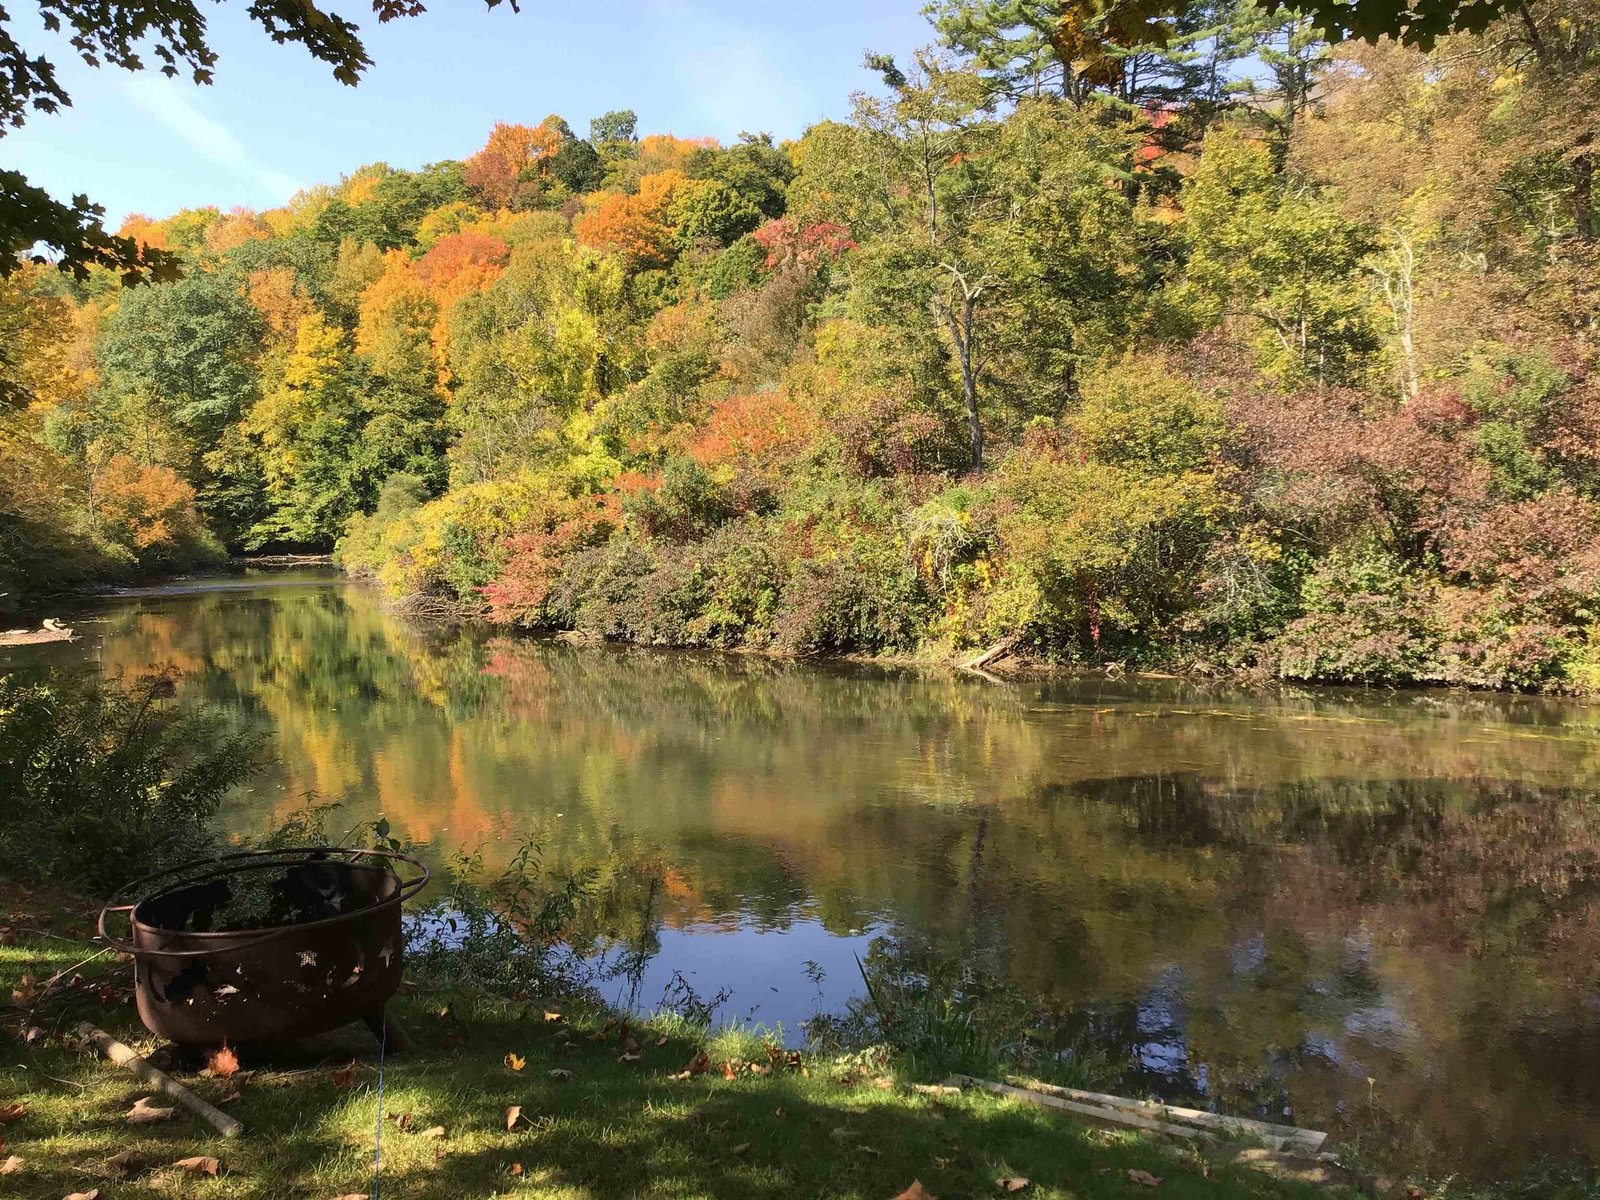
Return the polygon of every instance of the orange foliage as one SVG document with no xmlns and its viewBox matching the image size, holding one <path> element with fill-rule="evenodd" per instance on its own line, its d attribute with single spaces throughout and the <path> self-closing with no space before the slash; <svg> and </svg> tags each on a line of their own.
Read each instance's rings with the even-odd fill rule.
<svg viewBox="0 0 1600 1200">
<path fill-rule="evenodd" d="M 710 414 L 685 447 L 687 455 L 708 469 L 729 464 L 752 468 L 776 466 L 797 456 L 817 430 L 816 414 L 784 391 L 776 391 L 732 396 L 715 404 Z"/>
<path fill-rule="evenodd" d="M 464 161 L 465 180 L 486 205 L 497 208 L 511 206 L 518 197 L 521 185 L 529 182 L 523 177 L 530 168 L 559 149 L 562 138 L 560 131 L 548 121 L 537 126 L 496 123 L 484 148 Z"/>
<path fill-rule="evenodd" d="M 206 248 L 215 254 L 222 254 L 249 241 L 269 238 L 273 234 L 270 226 L 250 209 L 241 206 L 235 208 L 228 214 L 217 219 L 207 227 L 204 238 Z"/>
<path fill-rule="evenodd" d="M 595 208 L 579 216 L 574 223 L 574 232 L 580 242 L 597 248 L 615 251 L 625 256 L 633 267 L 662 266 L 670 260 L 673 231 L 667 221 L 667 213 L 675 196 L 692 183 L 680 169 L 669 169 L 641 178 L 638 192 L 633 195 L 610 194 L 603 197 Z"/>
<path fill-rule="evenodd" d="M 261 314 L 270 329 L 278 338 L 286 340 L 294 336 L 302 320 L 313 313 L 315 306 L 309 297 L 299 288 L 295 272 L 289 267 L 277 267 L 251 273 L 247 280 L 247 294 L 251 303 Z"/>
<path fill-rule="evenodd" d="M 152 249 L 169 249 L 167 235 L 161 225 L 142 213 L 132 213 L 127 216 L 118 230 L 119 236 L 130 237 L 136 240 L 140 245 Z"/>
<path fill-rule="evenodd" d="M 141 465 L 125 453 L 108 460 L 96 482 L 98 516 L 104 530 L 116 540 L 141 554 L 174 550 L 197 534 L 200 520 L 194 508 L 195 490 L 169 467 Z"/>
</svg>

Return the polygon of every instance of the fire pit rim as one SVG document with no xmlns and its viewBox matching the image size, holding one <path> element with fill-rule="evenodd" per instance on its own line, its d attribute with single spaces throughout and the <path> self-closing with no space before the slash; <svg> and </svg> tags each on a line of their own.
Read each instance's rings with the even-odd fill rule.
<svg viewBox="0 0 1600 1200">
<path fill-rule="evenodd" d="M 356 913 L 375 913 L 391 906 L 399 906 L 417 894 L 431 880 L 431 870 L 416 858 L 396 851 L 347 847 L 307 846 L 231 853 L 175 866 L 140 877 L 113 890 L 100 912 L 96 929 L 107 946 L 135 957 L 194 957 L 215 953 L 206 945 L 190 949 L 163 949 L 139 946 L 115 938 L 106 928 L 109 914 L 128 913 L 131 926 L 138 906 L 167 892 L 173 887 L 157 888 L 124 905 L 113 902 L 135 888 L 143 888 L 157 881 L 183 876 L 182 882 L 171 886 L 187 886 L 243 870 L 263 869 L 275 865 L 272 860 L 292 856 L 347 856 L 347 866 L 372 866 L 353 861 L 366 856 L 404 863 L 422 872 L 413 879 L 401 879 L 391 866 L 386 865 L 399 884 L 392 895 L 354 911 L 314 920 L 239 930 L 187 931 L 140 923 L 145 929 L 193 940 L 226 939 L 259 933 L 255 940 L 230 948 L 238 951 L 259 945 L 283 935 L 347 920 Z"/>
</svg>

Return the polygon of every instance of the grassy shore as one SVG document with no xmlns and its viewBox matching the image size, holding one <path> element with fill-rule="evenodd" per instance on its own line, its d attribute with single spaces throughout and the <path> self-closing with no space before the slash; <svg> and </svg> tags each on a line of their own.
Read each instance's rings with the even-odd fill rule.
<svg viewBox="0 0 1600 1200">
<path fill-rule="evenodd" d="M 406 1198 L 517 1196 L 570 1200 L 605 1197 L 895 1197 L 917 1180 L 935 1198 L 1005 1195 L 1001 1180 L 1027 1178 L 1024 1197 L 1148 1200 L 1306 1200 L 1322 1193 L 1223 1160 L 1165 1147 L 1136 1134 L 1092 1128 L 1045 1111 L 985 1096 L 917 1092 L 882 1061 L 773 1058 L 756 1035 L 732 1033 L 711 1038 L 671 1016 L 621 1030 L 604 1011 L 450 995 L 415 986 L 394 1005 L 417 1044 L 409 1054 L 390 1056 L 383 1071 L 383 1195 Z M 105 1200 L 176 1196 L 327 1199 L 371 1191 L 379 1077 L 375 1053 L 344 1061 L 245 1062 L 230 1079 L 177 1070 L 184 1083 L 244 1122 L 246 1134 L 226 1142 L 180 1107 L 169 1120 L 135 1126 L 125 1115 L 150 1089 L 63 1037 L 84 1017 L 147 1051 L 154 1048 L 124 997 L 130 970 L 106 956 L 82 967 L 79 986 L 59 984 L 41 999 L 28 993 L 87 956 L 88 914 L 67 897 L 0 888 L 0 996 L 21 995 L 4 1010 L 0 1067 L 1 1154 L 18 1160 L 0 1179 L 0 1195 L 53 1200 L 98 1189 Z M 171 1165 L 196 1155 L 220 1161 L 215 1178 Z M 712 1069 L 680 1077 L 701 1052 Z M 627 1037 L 639 1043 L 637 1061 L 625 1059 Z M 509 1130 L 506 1115 L 514 1105 L 522 1112 Z"/>
</svg>

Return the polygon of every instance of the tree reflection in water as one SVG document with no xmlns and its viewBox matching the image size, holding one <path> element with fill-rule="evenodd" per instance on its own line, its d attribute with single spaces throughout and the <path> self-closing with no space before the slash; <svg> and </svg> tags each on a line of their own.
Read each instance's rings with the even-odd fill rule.
<svg viewBox="0 0 1600 1200">
<path fill-rule="evenodd" d="M 852 955 L 869 948 L 873 968 L 1014 991 L 1063 1045 L 1091 1049 L 1114 1067 L 1123 1088 L 1210 1099 L 1233 1111 L 1281 1114 L 1442 1169 L 1506 1168 L 1545 1151 L 1600 1157 L 1600 813 L 1585 788 L 1600 761 L 1600 709 L 1545 700 L 1471 695 L 1245 692 L 1209 685 L 1093 681 L 999 684 L 955 674 L 602 648 L 407 627 L 356 586 L 325 584 L 107 601 L 85 641 L 27 652 L 41 663 L 87 656 L 115 671 L 172 663 L 186 675 L 182 695 L 215 701 L 272 731 L 279 760 L 260 788 L 236 801 L 229 819 L 250 830 L 297 808 L 308 791 L 346 804 L 352 821 L 384 812 L 398 832 L 436 848 L 483 845 L 491 865 L 523 837 L 536 839 L 552 872 L 598 871 L 592 937 L 647 949 L 630 976 L 644 1004 L 680 969 L 702 995 L 733 987 L 728 1012 L 794 1024 L 818 1005 L 839 1012 L 859 988 Z M 820 988 L 805 976 L 805 961 L 827 962 Z"/>
</svg>

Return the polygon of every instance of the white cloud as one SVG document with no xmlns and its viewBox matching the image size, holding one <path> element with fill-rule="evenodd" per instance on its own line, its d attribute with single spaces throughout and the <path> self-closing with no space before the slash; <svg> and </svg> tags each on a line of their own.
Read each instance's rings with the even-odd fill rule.
<svg viewBox="0 0 1600 1200">
<path fill-rule="evenodd" d="M 213 164 L 259 186 L 272 202 L 284 202 L 303 187 L 297 180 L 254 160 L 243 142 L 220 122 L 202 112 L 181 89 L 190 86 L 156 76 L 144 75 L 124 80 L 123 88 L 129 99 Z"/>
</svg>

